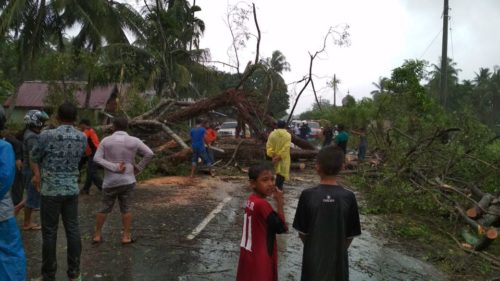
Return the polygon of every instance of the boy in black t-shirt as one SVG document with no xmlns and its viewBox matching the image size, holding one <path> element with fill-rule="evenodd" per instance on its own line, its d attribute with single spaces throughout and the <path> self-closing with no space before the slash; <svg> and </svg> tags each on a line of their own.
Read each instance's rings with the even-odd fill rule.
<svg viewBox="0 0 500 281">
<path fill-rule="evenodd" d="M 349 280 L 348 254 L 347 250 L 354 237 L 361 234 L 360 223 L 357 203 L 354 193 L 337 184 L 336 176 L 342 169 L 344 162 L 344 154 L 341 148 L 332 146 L 326 146 L 320 150 L 317 159 L 316 170 L 320 177 L 320 185 L 304 190 L 300 197 L 293 224 L 304 244 L 301 281 L 336 280 Z"/>
</svg>

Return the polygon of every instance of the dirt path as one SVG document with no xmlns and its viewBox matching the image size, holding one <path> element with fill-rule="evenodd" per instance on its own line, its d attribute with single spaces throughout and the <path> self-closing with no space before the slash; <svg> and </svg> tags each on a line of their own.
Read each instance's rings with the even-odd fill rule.
<svg viewBox="0 0 500 281">
<path fill-rule="evenodd" d="M 249 191 L 246 187 L 246 181 L 241 178 L 234 178 L 224 181 L 217 178 L 202 178 L 193 182 L 183 177 L 172 177 L 148 182 L 137 187 L 134 208 L 134 225 L 133 234 L 138 240 L 135 244 L 123 247 L 120 243 L 120 217 L 116 208 L 105 225 L 104 236 L 105 242 L 97 246 L 90 245 L 95 212 L 99 207 L 99 195 L 94 193 L 80 198 L 80 218 L 83 243 L 83 249 L 81 267 L 84 280 L 118 280 L 122 281 L 135 280 L 143 281 L 156 280 L 234 280 L 238 258 L 241 235 L 243 206 Z M 446 276 L 428 264 L 413 258 L 386 246 L 384 240 L 376 236 L 373 231 L 380 220 L 373 216 L 361 216 L 363 235 L 353 241 L 350 251 L 351 280 L 446 280 Z M 300 276 L 302 245 L 295 231 L 291 230 L 288 234 L 278 236 L 280 280 L 299 280 Z M 24 232 L 23 237 L 25 242 L 28 261 L 28 280 L 39 276 L 41 261 L 41 232 Z M 286 190 L 286 219 L 291 224 L 300 192 L 306 187 L 311 186 L 310 179 L 290 183 Z M 58 255 L 59 267 L 57 280 L 66 280 L 65 241 L 61 225 L 59 232 L 59 241 Z M 195 228 L 205 221 L 205 226 L 196 232 Z M 207 222 L 207 216 L 212 218 Z"/>
</svg>

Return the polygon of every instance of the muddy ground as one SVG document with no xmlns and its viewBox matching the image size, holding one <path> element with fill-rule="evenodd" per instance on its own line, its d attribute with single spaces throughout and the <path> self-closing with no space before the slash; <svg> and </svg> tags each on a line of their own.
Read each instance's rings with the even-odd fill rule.
<svg viewBox="0 0 500 281">
<path fill-rule="evenodd" d="M 99 194 L 94 188 L 89 196 L 80 196 L 80 217 L 83 248 L 81 267 L 83 280 L 96 280 L 100 281 L 117 280 L 123 281 L 182 280 L 234 280 L 238 259 L 242 225 L 243 206 L 249 191 L 244 177 L 220 177 L 212 178 L 201 176 L 194 181 L 181 177 L 173 177 L 143 183 L 137 187 L 134 208 L 134 218 L 133 235 L 138 241 L 132 245 L 122 246 L 120 242 L 121 223 L 117 205 L 104 227 L 103 237 L 105 241 L 99 245 L 91 245 L 95 211 L 100 208 Z M 349 251 L 351 280 L 445 280 L 452 279 L 429 264 L 412 257 L 404 251 L 392 248 L 386 240 L 376 231 L 383 222 L 375 215 L 361 215 L 363 235 L 355 239 Z M 279 272 L 280 280 L 300 280 L 302 246 L 296 232 L 290 227 L 289 233 L 278 237 L 279 253 Z M 23 232 L 28 264 L 28 280 L 39 276 L 41 264 L 41 233 L 37 231 Z M 311 176 L 300 175 L 287 185 L 285 195 L 286 205 L 285 209 L 287 222 L 291 225 L 300 193 L 304 188 L 312 186 L 317 179 Z M 60 225 L 58 241 L 58 269 L 57 280 L 66 280 L 66 246 L 62 225 Z M 212 220 L 190 241 L 188 236 L 215 208 L 215 213 Z"/>
</svg>

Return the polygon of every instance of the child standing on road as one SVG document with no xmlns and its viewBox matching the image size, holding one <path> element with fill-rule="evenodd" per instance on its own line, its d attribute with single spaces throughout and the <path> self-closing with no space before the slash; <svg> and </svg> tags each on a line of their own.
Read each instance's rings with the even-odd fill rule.
<svg viewBox="0 0 500 281">
<path fill-rule="evenodd" d="M 337 184 L 336 176 L 344 166 L 344 154 L 341 148 L 332 146 L 326 146 L 320 150 L 317 159 L 316 170 L 320 177 L 320 185 L 304 190 L 300 196 L 293 224 L 304 244 L 301 280 L 349 280 L 348 249 L 354 237 L 361 234 L 360 223 L 357 202 L 354 193 Z"/>
<path fill-rule="evenodd" d="M 249 170 L 249 175 L 250 185 L 253 190 L 246 203 L 241 244 L 240 245 L 240 254 L 236 280 L 239 281 L 274 281 L 278 280 L 277 263 L 277 251 L 276 234 L 280 234 L 287 231 L 284 215 L 284 207 L 283 193 L 275 186 L 273 174 L 271 168 L 262 165 L 252 166 Z M 277 212 L 273 210 L 272 206 L 264 199 L 273 194 L 277 205 Z"/>
</svg>

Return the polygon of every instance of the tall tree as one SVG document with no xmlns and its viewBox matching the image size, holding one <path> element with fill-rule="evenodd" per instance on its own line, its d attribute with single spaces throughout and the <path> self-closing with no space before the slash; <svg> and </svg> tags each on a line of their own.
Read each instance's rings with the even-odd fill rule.
<svg viewBox="0 0 500 281">
<path fill-rule="evenodd" d="M 69 28 L 79 28 L 78 33 L 74 40 L 75 47 L 86 47 L 94 50 L 106 44 L 113 43 L 128 43 L 124 30 L 129 30 L 137 36 L 141 34 L 140 30 L 142 20 L 139 14 L 127 4 L 104 0 L 0 0 L 0 40 L 10 33 L 16 41 L 19 54 L 19 77 L 14 98 L 9 110 L 11 113 L 15 105 L 17 89 L 22 83 L 44 49 L 53 49 L 64 50 L 64 32 Z"/>
<path fill-rule="evenodd" d="M 458 74 L 462 70 L 457 68 L 457 64 L 450 58 L 448 58 L 447 63 L 447 99 L 449 100 L 454 98 L 454 91 L 459 81 Z M 427 87 L 433 97 L 439 98 L 440 94 L 441 72 L 441 67 L 435 64 L 432 64 L 432 69 L 429 73 L 429 81 Z"/>
<path fill-rule="evenodd" d="M 266 58 L 261 61 L 265 75 L 264 83 L 266 86 L 266 90 L 262 94 L 266 95 L 265 104 L 265 110 L 274 116 L 279 117 L 283 116 L 288 108 L 289 107 L 287 90 L 287 85 L 282 77 L 283 71 L 290 71 L 290 64 L 286 61 L 286 57 L 278 50 L 274 50 L 270 58 Z M 259 75 L 259 73 L 255 73 L 255 75 Z"/>
<path fill-rule="evenodd" d="M 372 91 L 369 93 L 375 98 L 381 94 L 385 93 L 387 90 L 387 86 L 389 82 L 389 79 L 386 77 L 379 77 L 379 78 L 378 82 L 372 82 L 372 85 L 377 89 Z"/>
<path fill-rule="evenodd" d="M 163 96 L 179 97 L 179 93 L 183 94 L 193 87 L 191 73 L 189 69 L 191 66 L 195 66 L 208 55 L 208 51 L 198 49 L 198 42 L 205 28 L 204 22 L 194 15 L 202 9 L 198 6 L 192 5 L 187 0 L 165 1 L 156 0 L 151 3 L 146 2 L 143 11 L 145 15 L 145 38 L 141 40 L 136 41 L 137 48 L 133 50 L 139 56 L 145 57 L 147 59 L 142 61 L 137 61 L 148 74 L 148 79 L 154 86 L 157 92 Z"/>
</svg>

